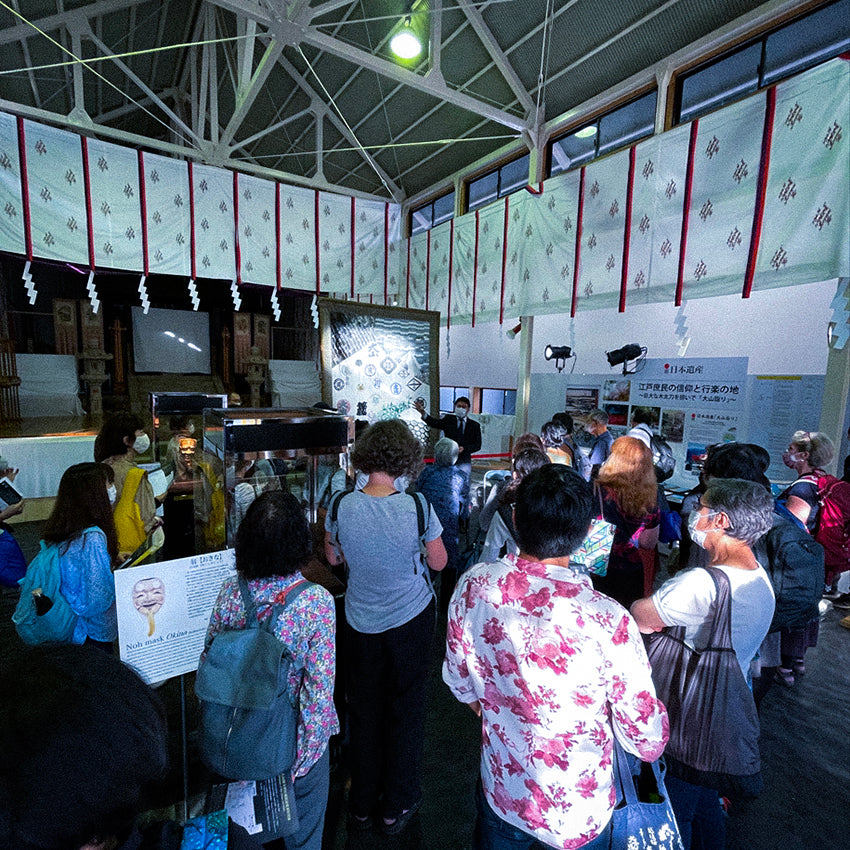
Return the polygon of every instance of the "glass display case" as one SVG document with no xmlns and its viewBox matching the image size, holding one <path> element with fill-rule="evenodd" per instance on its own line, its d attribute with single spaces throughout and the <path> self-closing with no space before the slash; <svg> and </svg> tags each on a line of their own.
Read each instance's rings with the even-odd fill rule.
<svg viewBox="0 0 850 850">
<path fill-rule="evenodd" d="M 317 520 L 320 508 L 326 506 L 333 492 L 345 489 L 349 468 L 349 451 L 354 439 L 354 418 L 313 408 L 297 409 L 267 409 L 234 408 L 204 410 L 202 439 L 195 457 L 195 528 L 197 552 L 212 551 L 234 545 L 236 531 L 249 506 L 258 495 L 269 490 L 287 490 L 300 500 L 310 523 Z"/>
<path fill-rule="evenodd" d="M 152 421 L 151 440 L 154 461 L 160 464 L 165 475 L 173 474 L 174 482 L 191 481 L 193 477 L 192 462 L 203 425 L 202 412 L 207 408 L 223 409 L 227 407 L 227 395 L 184 392 L 156 392 L 150 394 L 150 401 Z"/>
</svg>

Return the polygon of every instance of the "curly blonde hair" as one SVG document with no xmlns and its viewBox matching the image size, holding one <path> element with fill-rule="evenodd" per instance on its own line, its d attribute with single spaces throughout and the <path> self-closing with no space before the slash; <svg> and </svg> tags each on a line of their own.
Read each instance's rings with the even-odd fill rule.
<svg viewBox="0 0 850 850">
<path fill-rule="evenodd" d="M 833 460 L 835 452 L 834 445 L 831 439 L 824 432 L 795 431 L 791 439 L 791 444 L 797 446 L 800 451 L 808 453 L 808 463 L 813 468 L 821 468 Z"/>
<path fill-rule="evenodd" d="M 613 442 L 610 455 L 600 468 L 596 481 L 600 485 L 608 489 L 622 511 L 631 517 L 641 517 L 657 505 L 657 483 L 650 449 L 641 440 L 624 435 Z"/>
</svg>

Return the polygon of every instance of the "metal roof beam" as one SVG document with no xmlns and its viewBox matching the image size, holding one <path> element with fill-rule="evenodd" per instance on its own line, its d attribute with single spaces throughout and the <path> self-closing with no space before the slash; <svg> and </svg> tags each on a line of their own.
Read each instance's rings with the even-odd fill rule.
<svg viewBox="0 0 850 850">
<path fill-rule="evenodd" d="M 468 0 L 458 0 L 459 5 L 473 29 L 483 44 L 498 71 L 500 72 L 527 114 L 533 113 L 535 106 L 533 99 L 524 86 L 518 75 L 508 60 L 507 56 L 501 48 L 477 8 Z"/>
</svg>

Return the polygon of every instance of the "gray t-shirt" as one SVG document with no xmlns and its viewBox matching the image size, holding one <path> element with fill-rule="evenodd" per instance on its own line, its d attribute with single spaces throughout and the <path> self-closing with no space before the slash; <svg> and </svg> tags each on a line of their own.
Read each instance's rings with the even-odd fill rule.
<svg viewBox="0 0 850 850">
<path fill-rule="evenodd" d="M 422 561 L 419 549 L 419 535 L 414 497 L 401 493 L 377 498 L 356 490 L 340 499 L 337 519 L 339 544 L 349 568 L 349 576 L 345 607 L 348 624 L 361 633 L 380 633 L 403 625 L 422 612 L 433 598 L 426 577 L 427 566 Z M 428 506 L 425 540 L 430 541 L 440 536 L 443 529 L 434 511 Z M 334 531 L 329 511 L 325 525 L 327 531 Z"/>
<path fill-rule="evenodd" d="M 750 663 L 769 629 L 773 616 L 775 601 L 773 589 L 769 578 L 763 567 L 749 570 L 717 565 L 729 578 L 731 595 L 731 620 L 732 644 L 743 673 L 747 677 Z M 704 648 L 709 637 L 716 593 L 716 587 L 711 576 L 704 568 L 684 570 L 667 581 L 653 594 L 652 599 L 662 621 L 667 625 L 685 626 L 685 643 L 698 650 Z"/>
</svg>

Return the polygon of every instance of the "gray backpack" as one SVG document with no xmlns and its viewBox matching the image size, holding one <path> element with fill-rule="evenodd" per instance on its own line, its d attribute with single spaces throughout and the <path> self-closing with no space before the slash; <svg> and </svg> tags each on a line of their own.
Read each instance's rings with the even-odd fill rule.
<svg viewBox="0 0 850 850">
<path fill-rule="evenodd" d="M 282 610 L 312 584 L 304 580 L 290 587 L 283 605 L 276 605 L 262 625 L 258 622 L 257 609 L 245 579 L 239 576 L 239 585 L 247 617 L 245 629 L 220 632 L 216 635 L 198 667 L 195 690 L 200 702 L 199 750 L 202 762 L 209 768 L 225 778 L 237 780 L 263 780 L 288 772 L 295 761 L 299 705 L 290 701 L 287 691 L 288 678 L 294 662 L 286 646 L 270 631 Z"/>
</svg>

